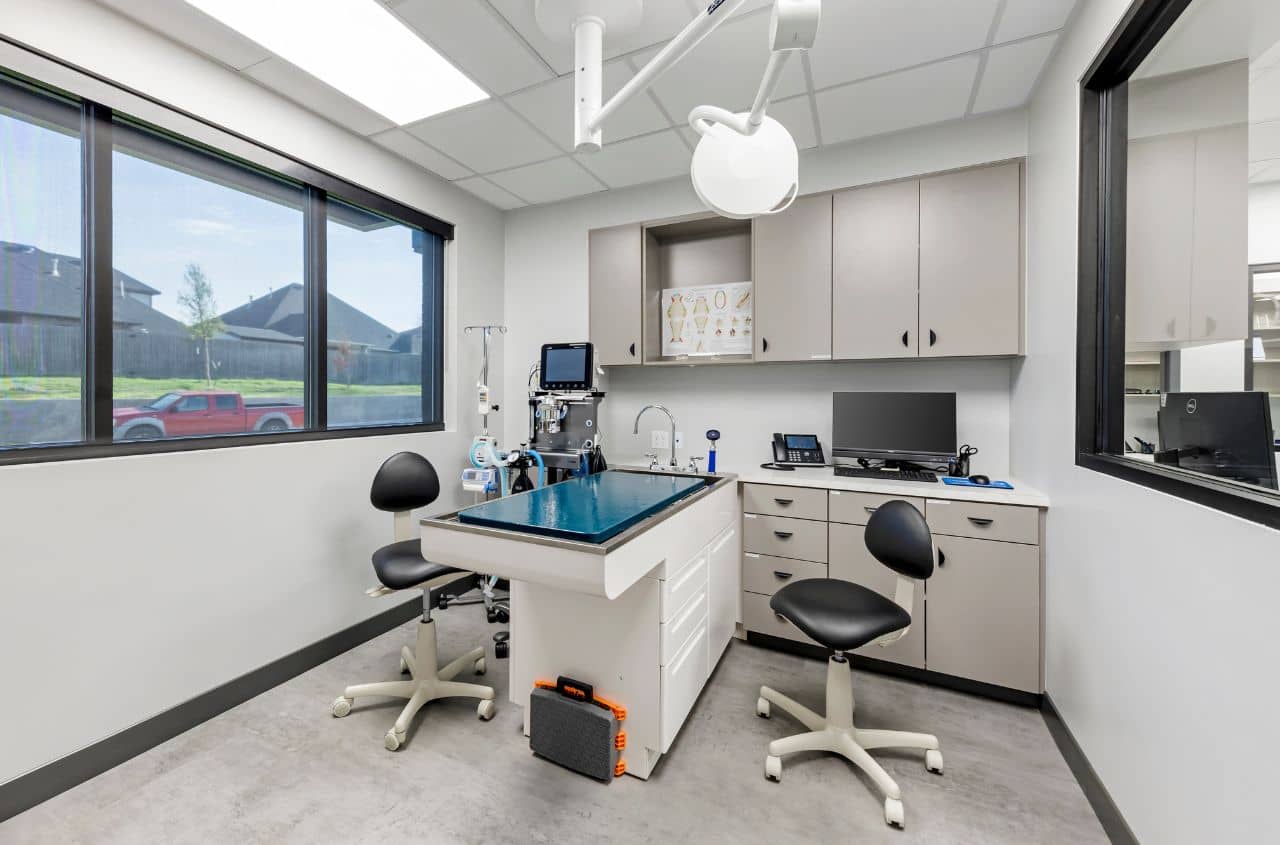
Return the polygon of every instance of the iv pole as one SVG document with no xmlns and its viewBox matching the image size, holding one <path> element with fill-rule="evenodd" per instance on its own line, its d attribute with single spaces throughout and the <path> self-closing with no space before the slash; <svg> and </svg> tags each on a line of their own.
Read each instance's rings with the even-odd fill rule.
<svg viewBox="0 0 1280 845">
<path fill-rule="evenodd" d="M 482 435 L 489 436 L 488 423 L 489 413 L 497 408 L 490 404 L 489 373 L 490 345 L 490 338 L 495 331 L 505 335 L 509 329 L 505 325 L 488 324 L 468 326 L 464 328 L 464 333 L 469 335 L 473 331 L 478 330 L 482 332 L 482 369 L 477 386 L 478 394 L 478 407 L 482 420 Z"/>
</svg>

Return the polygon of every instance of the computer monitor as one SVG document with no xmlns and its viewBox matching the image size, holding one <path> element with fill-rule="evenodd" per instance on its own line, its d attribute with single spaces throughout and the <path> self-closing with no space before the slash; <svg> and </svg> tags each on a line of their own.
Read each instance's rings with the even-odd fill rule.
<svg viewBox="0 0 1280 845">
<path fill-rule="evenodd" d="M 834 457 L 900 462 L 945 463 L 947 459 L 955 456 L 957 448 L 956 393 L 842 392 L 833 394 L 833 419 L 832 452 Z"/>
<path fill-rule="evenodd" d="M 593 346 L 589 343 L 543 344 L 541 355 L 540 389 L 544 390 L 567 391 L 586 391 L 591 389 L 592 381 Z"/>
<path fill-rule="evenodd" d="M 1255 391 L 1236 392 L 1170 393 L 1162 395 L 1157 417 L 1159 444 L 1156 461 L 1203 473 L 1272 489 L 1278 489 L 1276 460 L 1269 394 Z"/>
</svg>

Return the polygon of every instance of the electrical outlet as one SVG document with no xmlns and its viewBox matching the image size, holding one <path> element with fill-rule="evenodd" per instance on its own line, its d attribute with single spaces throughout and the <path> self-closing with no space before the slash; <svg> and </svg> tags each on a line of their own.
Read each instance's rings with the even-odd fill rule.
<svg viewBox="0 0 1280 845">
<path fill-rule="evenodd" d="M 662 449 L 669 449 L 671 445 L 670 440 L 670 432 L 663 430 L 653 430 L 651 433 L 651 448 Z"/>
<path fill-rule="evenodd" d="M 683 432 L 676 431 L 675 435 L 675 439 L 674 444 L 677 449 L 683 448 L 684 444 L 684 437 Z"/>
</svg>

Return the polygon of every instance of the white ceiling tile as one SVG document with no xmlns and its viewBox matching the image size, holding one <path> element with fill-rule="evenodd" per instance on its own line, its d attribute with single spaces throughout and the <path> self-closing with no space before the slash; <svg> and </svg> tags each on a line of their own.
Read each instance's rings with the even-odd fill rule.
<svg viewBox="0 0 1280 845">
<path fill-rule="evenodd" d="M 459 180 L 453 183 L 476 196 L 486 202 L 503 210 L 508 210 L 525 206 L 528 203 L 493 184 L 483 177 L 472 177 L 467 179 Z"/>
<path fill-rule="evenodd" d="M 979 113 L 1019 107 L 1026 103 L 1059 35 L 1053 34 L 993 48 L 989 51 L 986 65 L 973 108 L 973 113 Z"/>
<path fill-rule="evenodd" d="M 966 0 L 962 2 L 940 2 L 936 0 L 840 0 L 823 4 L 822 19 L 816 44 L 809 54 L 814 85 L 819 89 L 976 50 L 984 46 L 998 6 L 998 0 Z"/>
<path fill-rule="evenodd" d="M 243 73 L 328 119 L 364 135 L 368 135 L 391 128 L 395 125 L 392 121 L 371 110 L 283 59 L 273 57 L 246 69 Z"/>
<path fill-rule="evenodd" d="M 571 197 L 584 195 L 604 190 L 605 186 L 570 158 L 566 157 L 551 160 L 489 175 L 489 179 L 501 187 L 533 204 L 554 202 Z"/>
<path fill-rule="evenodd" d="M 579 161 L 612 188 L 617 188 L 670 178 L 688 171 L 692 155 L 674 129 L 665 132 L 605 145 L 600 151 L 576 156 Z"/>
<path fill-rule="evenodd" d="M 1249 158 L 1250 162 L 1271 159 L 1280 159 L 1280 121 L 1252 124 L 1249 129 Z"/>
<path fill-rule="evenodd" d="M 1254 123 L 1280 120 L 1280 65 L 1273 65 L 1253 75 L 1249 88 L 1249 122 Z"/>
<path fill-rule="evenodd" d="M 512 107 L 559 144 L 566 151 L 572 151 L 574 138 L 573 76 L 566 76 L 551 82 L 512 95 L 506 99 Z M 604 127 L 604 137 L 606 143 L 656 131 L 669 125 L 667 120 L 648 93 L 641 93 L 632 99 L 609 118 Z M 635 74 L 623 59 L 604 64 L 605 102 Z"/>
<path fill-rule="evenodd" d="M 969 55 L 821 92 L 816 95 L 824 142 L 829 144 L 886 133 L 962 117 L 966 112 L 979 61 L 977 55 Z"/>
<path fill-rule="evenodd" d="M 1076 4 L 1076 0 L 1006 0 L 1006 6 L 996 32 L 995 43 L 1002 43 L 1057 30 L 1064 26 L 1073 8 Z"/>
<path fill-rule="evenodd" d="M 372 140 L 412 162 L 433 172 L 445 179 L 454 180 L 472 175 L 471 171 L 436 150 L 402 129 L 393 129 L 386 132 L 373 136 Z"/>
<path fill-rule="evenodd" d="M 817 146 L 817 135 L 813 117 L 813 110 L 808 95 L 770 103 L 767 114 L 777 120 L 790 131 L 799 149 L 803 150 Z"/>
<path fill-rule="evenodd" d="M 607 60 L 648 46 L 669 40 L 694 18 L 685 0 L 645 0 L 643 21 L 636 30 L 628 33 L 605 34 L 604 55 Z M 526 42 L 541 55 L 544 60 L 554 68 L 557 76 L 573 72 L 573 51 L 568 33 L 561 39 L 554 39 L 544 33 L 535 21 L 533 0 L 487 0 L 491 5 L 504 16 Z"/>
<path fill-rule="evenodd" d="M 699 105 L 714 105 L 734 111 L 748 110 L 752 105 L 769 58 L 769 15 L 757 14 L 725 22 L 696 49 L 658 79 L 652 89 L 658 100 L 676 123 L 686 123 L 690 110 Z M 775 93 L 778 99 L 798 95 L 807 89 L 799 56 L 793 56 L 787 63 Z M 657 48 L 633 57 L 638 68 L 658 53 Z"/>
<path fill-rule="evenodd" d="M 409 132 L 464 165 L 479 173 L 501 170 L 555 157 L 560 151 L 500 101 L 488 101 L 435 116 L 406 127 Z"/>
<path fill-rule="evenodd" d="M 393 7 L 395 14 L 459 68 L 485 89 L 500 95 L 521 89 L 551 78 L 555 75 L 484 0 L 404 0 Z"/>
<path fill-rule="evenodd" d="M 155 0 L 99 0 L 106 5 L 112 7 L 175 40 L 199 51 L 230 67 L 240 70 L 272 56 L 270 51 L 185 2 L 174 0 L 159 2 Z"/>
</svg>

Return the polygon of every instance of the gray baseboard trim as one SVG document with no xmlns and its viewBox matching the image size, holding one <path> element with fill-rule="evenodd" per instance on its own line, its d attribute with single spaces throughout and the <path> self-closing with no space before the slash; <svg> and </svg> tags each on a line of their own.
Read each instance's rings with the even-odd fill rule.
<svg viewBox="0 0 1280 845">
<path fill-rule="evenodd" d="M 1042 700 L 1041 712 L 1049 731 L 1113 845 L 1139 845 L 1139 841 L 1076 740 L 1054 704 L 1047 691 Z"/>
<path fill-rule="evenodd" d="M 0 822 L 31 808 L 156 746 L 250 699 L 363 643 L 418 617 L 421 613 L 422 599 L 414 592 L 414 598 L 250 672 L 98 742 L 0 785 Z"/>
</svg>

